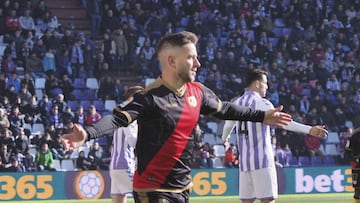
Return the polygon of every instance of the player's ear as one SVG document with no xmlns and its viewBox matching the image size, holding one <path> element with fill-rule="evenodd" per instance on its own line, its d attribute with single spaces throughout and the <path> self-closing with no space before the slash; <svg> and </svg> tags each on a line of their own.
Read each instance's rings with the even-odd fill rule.
<svg viewBox="0 0 360 203">
<path fill-rule="evenodd" d="M 167 58 L 167 59 L 169 66 L 173 67 L 174 69 L 176 66 L 176 62 L 175 64 L 176 60 L 175 61 L 176 57 L 172 55 L 169 55 Z"/>
</svg>

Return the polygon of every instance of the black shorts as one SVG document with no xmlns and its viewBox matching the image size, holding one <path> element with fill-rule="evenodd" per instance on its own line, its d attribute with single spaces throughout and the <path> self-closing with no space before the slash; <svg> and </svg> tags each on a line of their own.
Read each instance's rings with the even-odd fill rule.
<svg viewBox="0 0 360 203">
<path fill-rule="evenodd" d="M 352 183 L 354 188 L 360 188 L 360 168 L 353 168 L 352 171 Z"/>
<path fill-rule="evenodd" d="M 135 203 L 183 203 L 189 203 L 189 190 L 186 190 L 180 193 L 162 192 L 133 192 Z"/>
</svg>

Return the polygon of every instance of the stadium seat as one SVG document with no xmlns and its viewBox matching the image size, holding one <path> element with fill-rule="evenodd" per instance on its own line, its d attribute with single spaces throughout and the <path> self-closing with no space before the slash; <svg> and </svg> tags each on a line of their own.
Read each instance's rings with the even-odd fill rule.
<svg viewBox="0 0 360 203">
<path fill-rule="evenodd" d="M 275 38 L 276 37 L 282 37 L 283 36 L 282 32 L 282 28 L 274 28 L 273 30 Z"/>
<path fill-rule="evenodd" d="M 223 145 L 213 145 L 214 153 L 215 156 L 218 157 L 224 157 L 225 155 L 225 149 Z"/>
<path fill-rule="evenodd" d="M 82 90 L 78 89 L 74 89 L 71 94 L 73 95 L 76 100 L 80 100 L 83 99 L 83 94 Z"/>
<path fill-rule="evenodd" d="M 67 171 L 71 171 L 75 170 L 75 168 L 73 160 L 69 159 L 65 159 L 61 161 L 61 167 L 62 169 Z"/>
<path fill-rule="evenodd" d="M 283 18 L 276 18 L 275 17 L 274 22 L 275 27 L 285 27 L 285 23 Z"/>
<path fill-rule="evenodd" d="M 45 131 L 44 125 L 41 123 L 34 123 L 32 127 L 32 134 L 39 134 L 43 135 Z"/>
<path fill-rule="evenodd" d="M 45 88 L 45 84 L 46 80 L 45 78 L 36 78 L 35 81 L 35 89 L 44 89 Z"/>
<path fill-rule="evenodd" d="M 340 154 L 338 149 L 337 144 L 326 144 L 326 148 L 325 146 L 326 151 L 326 155 L 338 155 Z"/>
<path fill-rule="evenodd" d="M 354 129 L 354 128 L 353 124 L 351 120 L 347 120 L 345 123 L 345 126 L 349 128 Z"/>
<path fill-rule="evenodd" d="M 276 47 L 278 43 L 279 39 L 280 38 L 274 37 L 269 37 L 268 39 L 270 43 L 271 43 L 273 47 Z"/>
<path fill-rule="evenodd" d="M 53 166 L 56 170 L 61 171 L 61 165 L 60 160 L 56 159 L 54 159 L 53 162 Z"/>
<path fill-rule="evenodd" d="M 116 106 L 116 101 L 114 100 L 105 100 L 105 106 L 104 104 L 105 110 L 112 112 L 113 110 Z"/>
<path fill-rule="evenodd" d="M 218 127 L 216 122 L 207 122 L 207 126 L 210 130 L 211 128 L 212 134 L 213 132 L 216 136 L 218 128 Z"/>
<path fill-rule="evenodd" d="M 317 156 L 313 156 L 311 161 L 311 165 L 316 166 L 321 166 L 323 163 L 323 157 Z"/>
<path fill-rule="evenodd" d="M 90 89 L 86 89 L 82 91 L 82 99 L 89 100 L 94 100 L 96 99 L 96 95 L 95 90 Z"/>
<path fill-rule="evenodd" d="M 310 161 L 308 156 L 300 156 L 299 159 L 299 164 L 301 164 L 301 166 L 310 166 Z"/>
<path fill-rule="evenodd" d="M 339 136 L 337 132 L 329 132 L 328 134 L 326 143 L 329 144 L 339 144 L 340 142 Z"/>
<path fill-rule="evenodd" d="M 78 148 L 78 152 L 84 151 L 85 157 L 87 157 L 90 150 L 89 147 L 85 146 L 82 146 Z"/>
<path fill-rule="evenodd" d="M 208 144 L 213 145 L 217 144 L 215 136 L 213 133 L 206 133 L 205 135 L 204 133 L 203 142 L 204 143 L 210 143 Z"/>
<path fill-rule="evenodd" d="M 224 168 L 223 162 L 221 158 L 217 157 L 214 159 L 214 168 Z"/>
<path fill-rule="evenodd" d="M 99 84 L 97 79 L 95 78 L 87 78 L 86 81 L 86 87 L 90 89 L 97 90 L 99 88 Z"/>
<path fill-rule="evenodd" d="M 156 80 L 155 78 L 146 78 L 145 81 L 145 88 L 147 86 Z"/>
<path fill-rule="evenodd" d="M 70 107 L 72 111 L 76 111 L 79 105 L 79 102 L 75 100 L 68 100 L 67 103 L 69 107 Z"/>
<path fill-rule="evenodd" d="M 96 107 L 97 111 L 104 111 L 105 109 L 104 102 L 101 100 L 93 100 L 92 104 Z"/>
<path fill-rule="evenodd" d="M 330 166 L 335 165 L 335 161 L 333 157 L 330 155 L 325 155 L 323 158 L 323 165 Z"/>
<path fill-rule="evenodd" d="M 74 88 L 81 89 L 82 89 L 86 88 L 86 84 L 84 79 L 82 78 L 75 78 L 74 81 L 73 85 L 74 83 Z"/>
<path fill-rule="evenodd" d="M 282 28 L 282 34 L 283 36 L 286 35 L 290 36 L 292 31 L 292 29 L 290 28 Z"/>
<path fill-rule="evenodd" d="M 80 105 L 83 106 L 85 112 L 86 111 L 87 111 L 92 103 L 90 100 L 80 100 Z"/>
</svg>

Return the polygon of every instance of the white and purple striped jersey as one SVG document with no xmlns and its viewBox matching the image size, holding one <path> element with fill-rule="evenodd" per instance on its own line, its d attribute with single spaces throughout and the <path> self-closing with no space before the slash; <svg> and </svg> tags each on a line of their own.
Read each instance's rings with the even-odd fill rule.
<svg viewBox="0 0 360 203">
<path fill-rule="evenodd" d="M 118 170 L 125 169 L 131 171 L 132 174 L 135 171 L 136 159 L 134 152 L 134 149 L 136 144 L 138 129 L 137 121 L 132 122 L 129 126 L 125 127 L 118 128 L 114 133 L 113 140 L 113 146 L 110 165 L 110 170 Z"/>
<path fill-rule="evenodd" d="M 223 132 L 223 139 L 228 137 L 236 125 L 236 132 L 238 139 L 239 161 L 239 167 L 240 171 L 247 171 L 270 167 L 274 166 L 274 156 L 271 143 L 271 139 L 270 128 L 269 126 L 259 122 L 243 122 L 226 120 L 224 125 Z M 246 91 L 243 95 L 235 100 L 234 103 L 241 106 L 249 107 L 253 109 L 266 111 L 274 108 L 273 104 L 268 100 L 261 97 L 258 92 L 250 91 Z M 244 127 L 246 123 L 247 127 Z M 244 132 L 247 131 L 247 134 Z"/>
</svg>

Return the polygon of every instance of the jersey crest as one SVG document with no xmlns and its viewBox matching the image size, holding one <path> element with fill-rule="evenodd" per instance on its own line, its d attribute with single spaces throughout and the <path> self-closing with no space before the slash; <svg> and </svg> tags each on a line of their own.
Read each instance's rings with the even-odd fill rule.
<svg viewBox="0 0 360 203">
<path fill-rule="evenodd" d="M 189 105 L 192 107 L 196 107 L 197 105 L 197 101 L 195 96 L 189 96 L 187 100 L 188 100 Z"/>
</svg>

